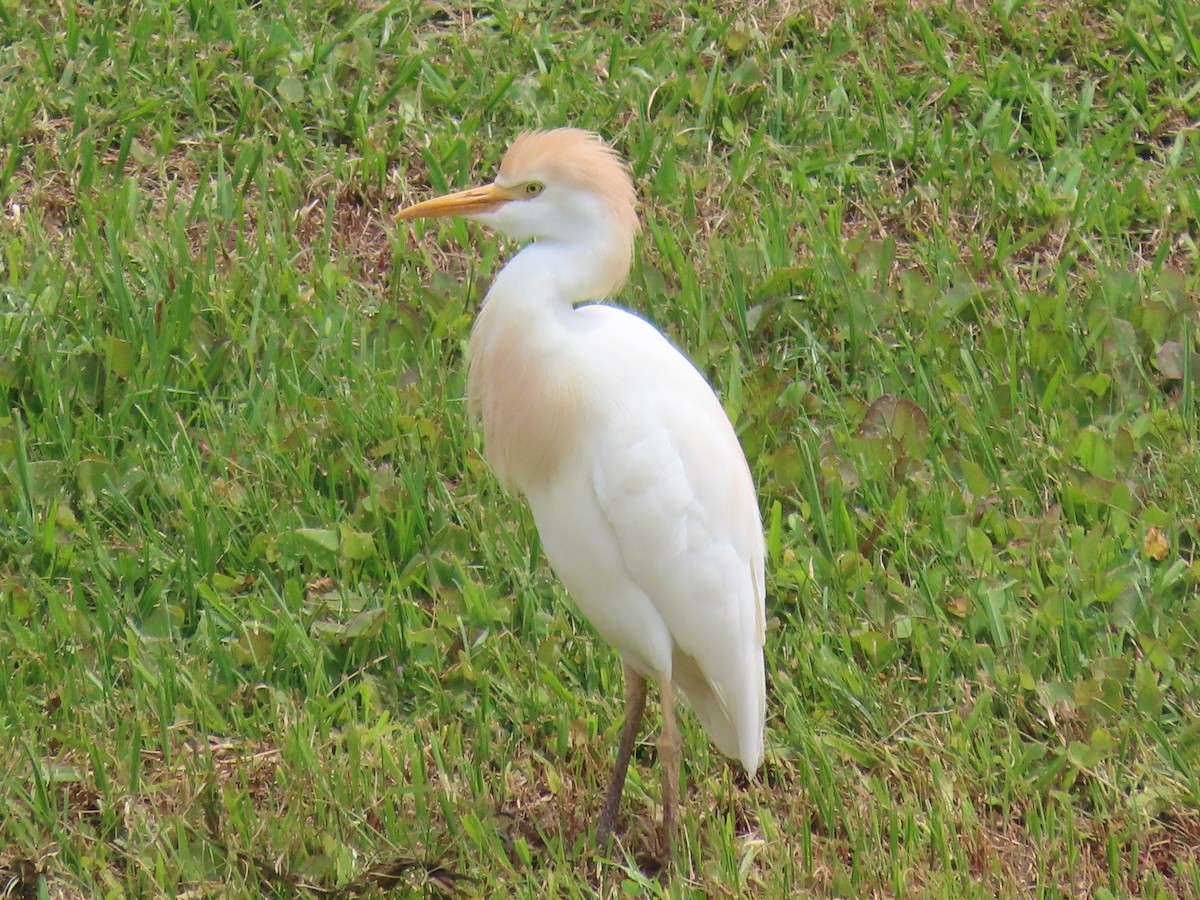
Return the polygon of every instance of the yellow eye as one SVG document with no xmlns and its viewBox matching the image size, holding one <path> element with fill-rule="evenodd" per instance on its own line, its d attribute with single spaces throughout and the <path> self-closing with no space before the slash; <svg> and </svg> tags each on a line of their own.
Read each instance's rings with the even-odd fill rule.
<svg viewBox="0 0 1200 900">
<path fill-rule="evenodd" d="M 539 182 L 533 181 L 525 184 L 523 190 L 526 197 L 531 198 L 535 197 L 543 191 L 544 185 Z"/>
</svg>

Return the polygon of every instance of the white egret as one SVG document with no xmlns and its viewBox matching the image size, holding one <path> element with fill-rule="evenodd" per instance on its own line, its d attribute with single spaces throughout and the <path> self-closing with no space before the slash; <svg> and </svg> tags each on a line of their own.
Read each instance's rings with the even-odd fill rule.
<svg viewBox="0 0 1200 900">
<path fill-rule="evenodd" d="M 732 426 L 713 390 L 689 360 L 644 318 L 601 302 L 627 279 L 638 222 L 632 180 L 619 158 L 595 134 L 566 128 L 520 135 L 506 153 L 494 183 L 416 204 L 397 213 L 399 219 L 463 215 L 519 240 L 533 239 L 496 276 L 469 337 L 469 406 L 482 423 L 485 457 L 503 484 L 526 497 L 551 566 L 595 630 L 615 647 L 624 662 L 627 707 L 614 769 L 596 830 L 601 843 L 611 836 L 651 679 L 660 689 L 662 728 L 657 744 L 662 768 L 662 851 L 668 855 L 678 795 L 680 740 L 674 716 L 674 688 L 682 689 L 714 744 L 753 775 L 762 761 L 765 706 L 763 650 L 765 624 L 764 537 L 751 474 Z"/>
</svg>

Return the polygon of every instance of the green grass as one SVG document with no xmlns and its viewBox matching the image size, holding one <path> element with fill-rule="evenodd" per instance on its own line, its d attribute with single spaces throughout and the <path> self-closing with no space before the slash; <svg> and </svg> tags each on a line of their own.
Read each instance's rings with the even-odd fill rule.
<svg viewBox="0 0 1200 900">
<path fill-rule="evenodd" d="M 0 7 L 0 875 L 16 897 L 307 896 L 319 888 L 526 897 L 663 892 L 671 896 L 1197 896 L 1200 886 L 1200 13 L 1193 3 L 789 3 L 457 4 L 144 0 L 133 5 L 24 3 Z M 661 882 L 641 863 L 651 847 L 659 778 L 652 741 L 639 748 L 613 853 L 597 854 L 590 838 L 621 718 L 620 663 L 563 602 L 526 511 L 489 476 L 464 407 L 463 349 L 476 304 L 509 249 L 467 224 L 394 228 L 388 214 L 402 203 L 490 176 L 512 135 L 564 123 L 600 130 L 631 160 L 646 224 L 631 282 L 616 300 L 656 320 L 718 385 L 750 456 L 770 534 L 768 761 L 748 788 L 684 713 L 686 791 L 676 877 Z"/>
</svg>

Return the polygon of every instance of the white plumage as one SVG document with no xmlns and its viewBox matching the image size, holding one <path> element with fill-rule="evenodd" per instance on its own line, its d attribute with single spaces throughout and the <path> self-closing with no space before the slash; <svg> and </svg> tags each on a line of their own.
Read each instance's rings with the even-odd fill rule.
<svg viewBox="0 0 1200 900">
<path fill-rule="evenodd" d="M 649 679 L 658 682 L 663 695 L 664 847 L 669 845 L 679 753 L 672 712 L 671 684 L 682 687 L 714 744 L 753 774 L 762 761 L 765 697 L 762 648 L 765 628 L 764 540 L 752 479 L 736 435 L 717 397 L 694 366 L 651 324 L 629 312 L 602 304 L 575 305 L 607 298 L 627 276 L 637 224 L 631 180 L 613 152 L 587 131 L 563 129 L 520 136 L 506 156 L 495 184 L 409 207 L 399 217 L 464 214 L 518 238 L 534 238 L 496 277 L 471 335 L 468 397 L 483 426 L 485 455 L 502 481 L 528 498 L 549 563 L 595 629 L 618 650 L 626 666 L 630 707 L 599 831 L 604 838 L 612 826 Z"/>
</svg>

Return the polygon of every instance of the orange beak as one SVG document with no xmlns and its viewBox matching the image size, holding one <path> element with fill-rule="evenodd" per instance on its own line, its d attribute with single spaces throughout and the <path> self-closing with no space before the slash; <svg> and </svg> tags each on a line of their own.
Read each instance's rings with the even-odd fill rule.
<svg viewBox="0 0 1200 900">
<path fill-rule="evenodd" d="M 516 193 L 494 183 L 485 186 L 469 189 L 430 199 L 402 209 L 395 214 L 395 219 L 403 221 L 426 217 L 442 217 L 458 215 L 469 215 L 493 212 L 505 203 L 518 198 Z"/>
</svg>

